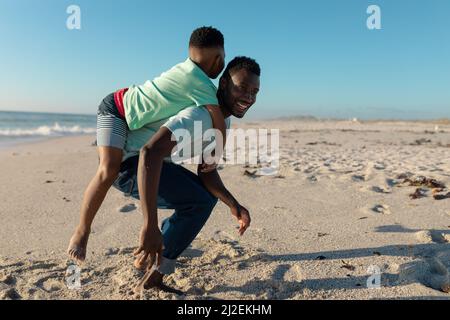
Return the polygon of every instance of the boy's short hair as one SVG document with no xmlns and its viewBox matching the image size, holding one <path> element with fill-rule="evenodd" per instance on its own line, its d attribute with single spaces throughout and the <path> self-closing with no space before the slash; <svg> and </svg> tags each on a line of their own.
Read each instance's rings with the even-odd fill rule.
<svg viewBox="0 0 450 320">
<path fill-rule="evenodd" d="M 248 57 L 242 56 L 238 56 L 229 62 L 224 71 L 223 75 L 229 78 L 231 76 L 230 72 L 234 71 L 238 71 L 242 69 L 245 69 L 250 72 L 258 76 L 260 76 L 261 72 L 259 64 L 253 59 Z"/>
<path fill-rule="evenodd" d="M 218 30 L 210 26 L 210 27 L 203 26 L 194 30 L 191 35 L 189 43 L 189 47 L 207 48 L 216 47 L 224 47 L 224 38 L 222 33 Z"/>
</svg>

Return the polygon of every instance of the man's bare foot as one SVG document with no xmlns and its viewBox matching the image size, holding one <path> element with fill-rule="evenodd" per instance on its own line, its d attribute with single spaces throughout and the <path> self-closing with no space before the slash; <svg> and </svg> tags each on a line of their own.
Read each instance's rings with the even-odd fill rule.
<svg viewBox="0 0 450 320">
<path fill-rule="evenodd" d="M 163 279 L 164 275 L 159 272 L 154 268 L 153 268 L 147 272 L 138 284 L 134 289 L 135 293 L 139 293 L 146 289 L 150 289 L 152 288 L 164 291 L 170 293 L 174 293 L 178 295 L 185 295 L 182 291 L 172 288 L 168 286 L 163 283 Z"/>
<path fill-rule="evenodd" d="M 143 285 L 144 289 L 157 288 L 161 289 L 163 285 L 163 279 L 164 275 L 160 273 L 155 269 L 154 269 L 147 280 Z"/>
<path fill-rule="evenodd" d="M 90 230 L 88 229 L 83 229 L 78 227 L 75 231 L 70 240 L 69 246 L 67 250 L 67 254 L 78 263 L 83 263 L 86 257 L 87 246 Z"/>
<path fill-rule="evenodd" d="M 136 286 L 135 285 L 134 291 L 136 294 L 140 294 L 144 289 L 152 288 L 156 287 L 157 289 L 162 283 L 163 275 L 156 270 L 155 268 L 151 268 L 151 269 L 147 271 L 143 277 L 139 281 Z"/>
<path fill-rule="evenodd" d="M 178 295 L 184 295 L 184 292 L 168 286 L 163 283 L 163 279 L 164 275 L 155 270 L 154 271 L 150 277 L 144 285 L 144 289 L 156 288 L 157 289 L 166 292 L 170 293 L 174 293 Z"/>
</svg>

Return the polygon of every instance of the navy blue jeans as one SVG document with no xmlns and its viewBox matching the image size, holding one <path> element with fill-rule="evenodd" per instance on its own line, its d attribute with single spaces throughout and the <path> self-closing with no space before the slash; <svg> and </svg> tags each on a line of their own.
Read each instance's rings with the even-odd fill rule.
<svg viewBox="0 0 450 320">
<path fill-rule="evenodd" d="M 169 274 L 173 272 L 175 268 L 175 262 L 179 255 L 188 247 L 198 234 L 206 222 L 217 202 L 217 198 L 208 192 L 197 175 L 179 165 L 167 162 L 163 162 L 158 192 L 158 196 L 157 207 L 163 209 L 174 209 L 174 213 L 168 218 L 163 220 L 161 228 L 164 242 L 163 260 L 158 270 L 164 274 Z M 113 186 L 128 196 L 139 199 L 137 180 L 137 170 L 139 157 L 135 156 L 126 160 L 122 163 L 120 173 Z"/>
</svg>

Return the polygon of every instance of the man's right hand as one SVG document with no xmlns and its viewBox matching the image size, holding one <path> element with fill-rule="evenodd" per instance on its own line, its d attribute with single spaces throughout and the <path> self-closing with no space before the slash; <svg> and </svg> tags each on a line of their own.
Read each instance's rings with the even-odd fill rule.
<svg viewBox="0 0 450 320">
<path fill-rule="evenodd" d="M 135 266 L 139 269 L 147 269 L 151 268 L 156 261 L 157 266 L 161 265 L 162 257 L 163 243 L 163 239 L 162 235 L 160 231 L 157 227 L 142 227 L 140 234 L 140 243 L 139 247 L 135 251 L 133 256 L 137 256 L 135 262 Z M 147 265 L 148 258 L 150 258 L 150 263 Z"/>
<path fill-rule="evenodd" d="M 213 171 L 213 170 L 217 169 L 217 165 L 216 163 L 208 164 L 206 163 L 204 163 L 200 165 L 200 172 L 204 173 L 208 173 Z"/>
</svg>

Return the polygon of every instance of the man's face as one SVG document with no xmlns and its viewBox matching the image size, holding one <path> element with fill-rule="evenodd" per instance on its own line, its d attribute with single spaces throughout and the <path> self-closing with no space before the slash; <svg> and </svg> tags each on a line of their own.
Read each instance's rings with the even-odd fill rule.
<svg viewBox="0 0 450 320">
<path fill-rule="evenodd" d="M 260 77 L 245 69 L 241 69 L 230 73 L 230 77 L 228 78 L 222 77 L 220 84 L 220 89 L 223 90 L 223 104 L 232 115 L 238 118 L 242 118 L 252 105 L 256 102 L 256 98 L 260 85 Z"/>
</svg>

